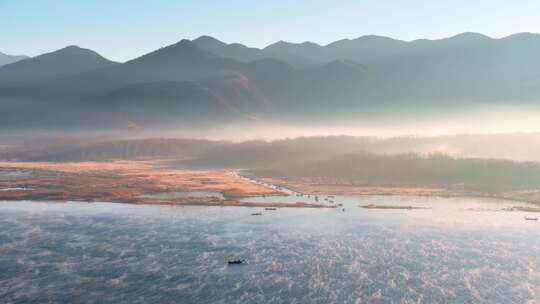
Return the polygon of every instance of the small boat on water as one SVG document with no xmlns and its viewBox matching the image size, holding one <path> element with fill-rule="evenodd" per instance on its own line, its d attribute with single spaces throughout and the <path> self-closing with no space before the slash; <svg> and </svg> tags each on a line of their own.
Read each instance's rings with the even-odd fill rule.
<svg viewBox="0 0 540 304">
<path fill-rule="evenodd" d="M 528 217 L 523 218 L 528 221 L 538 221 L 539 219 L 538 218 Z"/>
<path fill-rule="evenodd" d="M 273 207 L 269 207 L 264 209 L 265 210 L 269 210 L 274 211 L 272 210 L 276 210 L 278 209 Z"/>
<path fill-rule="evenodd" d="M 263 214 L 259 212 L 255 213 L 250 214 L 253 216 L 259 216 Z"/>
<path fill-rule="evenodd" d="M 228 261 L 228 264 L 231 265 L 236 265 L 245 264 L 248 262 L 244 259 L 239 259 L 241 260 L 232 260 Z"/>
</svg>

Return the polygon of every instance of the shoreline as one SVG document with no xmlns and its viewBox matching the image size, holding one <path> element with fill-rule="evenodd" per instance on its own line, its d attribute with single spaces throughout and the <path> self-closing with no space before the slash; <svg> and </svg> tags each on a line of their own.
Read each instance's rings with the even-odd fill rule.
<svg viewBox="0 0 540 304">
<path fill-rule="evenodd" d="M 299 202 L 293 203 L 270 203 L 248 202 L 241 202 L 237 200 L 200 201 L 188 198 L 183 201 L 177 201 L 155 200 L 148 201 L 132 200 L 115 200 L 111 201 L 93 200 L 84 200 L 74 199 L 60 200 L 39 198 L 27 199 L 10 199 L 0 198 L 0 201 L 9 202 L 28 202 L 51 203 L 60 204 L 73 202 L 74 203 L 85 203 L 89 204 L 100 203 L 155 206 L 202 207 L 233 207 L 256 208 L 294 208 L 317 209 L 335 209 L 340 208 L 339 205 L 317 204 Z M 369 205 L 357 205 L 357 207 L 370 210 L 431 210 L 434 208 L 428 207 L 423 207 L 404 205 L 393 206 L 389 205 L 367 204 Z M 501 212 L 517 212 L 540 213 L 540 207 L 513 206 L 497 210 Z M 461 196 L 471 198 L 486 198 L 478 196 Z M 539 205 L 521 201 L 517 202 L 538 206 Z M 387 195 L 390 196 L 400 196 L 398 195 Z M 369 195 L 359 195 L 362 196 L 371 196 Z"/>
<path fill-rule="evenodd" d="M 227 201 L 204 202 L 197 202 L 193 201 L 185 202 L 163 201 L 132 201 L 120 200 L 116 201 L 80 200 L 72 199 L 64 200 L 42 199 L 8 199 L 0 198 L 0 202 L 28 202 L 51 203 L 60 204 L 73 202 L 76 203 L 84 203 L 89 204 L 100 203 L 117 204 L 136 205 L 159 206 L 188 206 L 211 207 L 235 207 L 258 208 L 298 208 L 321 209 L 333 209 L 337 208 L 337 205 L 332 205 L 314 204 L 298 202 L 296 203 L 267 203 L 245 202 L 226 200 Z"/>
<path fill-rule="evenodd" d="M 490 194 L 484 192 L 459 189 L 452 189 L 429 187 L 399 187 L 377 186 L 355 186 L 340 184 L 312 183 L 304 181 L 293 180 L 289 181 L 281 178 L 268 178 L 260 177 L 259 179 L 265 183 L 269 183 L 289 189 L 294 192 L 306 195 L 313 195 L 356 196 L 362 197 L 367 196 L 391 196 L 414 197 L 445 198 L 477 198 L 503 200 L 534 205 L 540 207 L 540 189 L 521 190 L 517 190 L 513 192 L 505 192 Z"/>
<path fill-rule="evenodd" d="M 301 180 L 261 177 L 239 170 L 211 169 L 200 170 L 167 168 L 161 166 L 159 160 L 152 161 L 126 161 L 65 163 L 13 162 L 0 162 L 0 184 L 0 200 L 13 201 L 58 201 L 103 202 L 157 205 L 204 206 L 278 207 L 290 208 L 335 208 L 339 205 L 314 202 L 249 202 L 250 197 L 290 195 L 356 196 L 360 197 L 375 196 L 388 196 L 454 198 L 465 197 L 504 200 L 536 206 L 540 206 L 540 190 L 532 189 L 490 193 L 461 189 L 450 189 L 430 187 L 396 187 L 364 186 L 349 184 L 315 182 L 307 179 Z M 146 198 L 141 196 L 164 193 L 187 192 L 220 192 L 220 197 L 196 197 Z"/>
</svg>

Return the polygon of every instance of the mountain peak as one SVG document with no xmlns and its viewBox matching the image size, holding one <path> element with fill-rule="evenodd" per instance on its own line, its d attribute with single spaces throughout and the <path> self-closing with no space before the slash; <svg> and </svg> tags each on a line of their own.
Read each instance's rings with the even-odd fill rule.
<svg viewBox="0 0 540 304">
<path fill-rule="evenodd" d="M 406 42 L 388 37 L 375 35 L 366 35 L 353 39 L 349 39 L 347 38 L 333 42 L 327 45 L 327 47 L 334 47 L 344 45 L 377 45 L 402 44 L 406 44 Z"/>
<path fill-rule="evenodd" d="M 150 54 L 159 54 L 167 56 L 172 56 L 176 57 L 181 56 L 187 60 L 195 58 L 212 57 L 216 56 L 200 47 L 193 41 L 187 39 L 183 39 L 176 43 L 166 47 L 160 49 Z M 144 57 L 148 55 L 142 56 Z"/>
<path fill-rule="evenodd" d="M 277 50 L 294 47 L 295 48 L 299 48 L 306 49 L 310 48 L 311 49 L 321 48 L 321 46 L 315 43 L 308 41 L 306 41 L 302 43 L 297 43 L 289 42 L 282 40 L 281 40 L 271 44 L 264 48 L 264 50 Z"/>
<path fill-rule="evenodd" d="M 218 41 L 217 39 L 211 36 L 207 35 L 202 35 L 197 38 L 193 40 L 211 40 Z"/>
<path fill-rule="evenodd" d="M 6 65 L 17 62 L 21 60 L 29 58 L 27 56 L 19 55 L 9 55 L 2 52 L 0 52 L 0 67 Z"/>
<path fill-rule="evenodd" d="M 95 61 L 98 63 L 115 63 L 105 58 L 96 52 L 92 50 L 84 48 L 75 45 L 71 45 L 63 48 L 28 59 L 16 64 L 21 64 L 24 62 L 36 62 L 53 61 L 60 60 L 58 63 L 62 60 L 72 56 L 81 57 L 77 60 L 90 60 Z"/>
<path fill-rule="evenodd" d="M 195 45 L 191 40 L 187 39 L 183 39 L 172 45 L 173 46 L 178 46 L 183 47 L 181 46 L 190 47 L 194 47 Z"/>
<path fill-rule="evenodd" d="M 280 40 L 276 42 L 267 46 L 266 48 L 268 49 L 271 48 L 287 46 L 291 45 L 292 43 L 282 40 Z"/>
<path fill-rule="evenodd" d="M 239 43 L 234 43 L 228 44 L 210 36 L 202 36 L 192 41 L 195 45 L 203 50 L 215 55 L 226 58 L 235 60 L 241 62 L 250 62 L 267 57 L 260 49 L 255 48 L 251 48 Z"/>
<path fill-rule="evenodd" d="M 464 41 L 472 41 L 487 40 L 491 40 L 492 38 L 486 35 L 478 33 L 472 32 L 466 32 L 455 35 L 447 39 L 458 39 Z"/>
<path fill-rule="evenodd" d="M 303 46 L 306 47 L 320 47 L 320 45 L 316 43 L 308 41 L 306 41 L 300 44 Z"/>
<path fill-rule="evenodd" d="M 69 45 L 65 47 L 59 50 L 73 51 L 82 50 L 82 48 L 76 45 Z"/>
<path fill-rule="evenodd" d="M 394 41 L 398 41 L 400 40 L 389 37 L 378 35 L 363 35 L 365 36 L 361 36 L 353 40 L 365 40 L 370 41 L 377 40 Z"/>
<path fill-rule="evenodd" d="M 163 47 L 152 52 L 132 60 L 133 61 L 138 61 L 143 58 L 153 57 L 158 56 L 184 56 L 188 58 L 195 56 L 201 57 L 199 56 L 209 55 L 210 53 L 206 51 L 201 48 L 193 41 L 186 39 L 182 39 L 176 43 Z"/>
<path fill-rule="evenodd" d="M 1 67 L 0 70 L 0 82 L 11 83 L 41 81 L 62 77 L 109 66 L 117 64 L 103 57 L 96 52 L 88 49 L 81 48 L 77 46 L 71 45 L 61 49 L 34 57 L 18 61 Z"/>
<path fill-rule="evenodd" d="M 519 33 L 516 33 L 503 38 L 501 38 L 506 40 L 509 39 L 531 39 L 540 37 L 540 34 L 536 33 L 528 32 L 523 32 Z"/>
<path fill-rule="evenodd" d="M 98 53 L 90 49 L 82 48 L 78 46 L 74 45 L 70 45 L 63 48 L 47 54 L 52 55 L 57 55 L 64 56 L 62 55 L 77 56 L 89 56 L 97 58 L 101 58 L 105 60 L 107 60 L 102 56 Z"/>
<path fill-rule="evenodd" d="M 225 45 L 227 44 L 213 37 L 207 35 L 203 35 L 193 40 L 194 43 L 211 43 L 223 45 Z"/>
</svg>

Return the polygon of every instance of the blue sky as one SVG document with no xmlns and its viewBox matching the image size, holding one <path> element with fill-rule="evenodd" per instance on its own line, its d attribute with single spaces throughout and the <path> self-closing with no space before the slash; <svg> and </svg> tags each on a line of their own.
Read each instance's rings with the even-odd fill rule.
<svg viewBox="0 0 540 304">
<path fill-rule="evenodd" d="M 0 0 L 0 51 L 11 54 L 36 55 L 73 44 L 93 49 L 105 56 L 114 60 L 124 61 L 185 38 L 190 39 L 206 34 L 227 42 L 238 42 L 251 46 L 262 47 L 279 40 L 302 42 L 307 40 L 323 44 L 345 38 L 353 38 L 368 34 L 383 35 L 406 40 L 422 38 L 443 38 L 467 31 L 479 32 L 494 37 L 501 37 L 518 32 L 540 32 L 540 0 L 439 0 L 435 1 L 421 0 L 281 0 L 264 1 L 242 0 L 200 0 L 196 1 L 146 0 Z"/>
</svg>

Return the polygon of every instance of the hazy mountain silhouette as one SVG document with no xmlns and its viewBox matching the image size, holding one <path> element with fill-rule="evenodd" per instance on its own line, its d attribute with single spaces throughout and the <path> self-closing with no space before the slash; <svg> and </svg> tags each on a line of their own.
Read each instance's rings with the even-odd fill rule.
<svg viewBox="0 0 540 304">
<path fill-rule="evenodd" d="M 9 64 L 25 59 L 29 58 L 28 56 L 18 55 L 8 55 L 1 52 L 0 53 L 0 67 L 5 65 Z"/>
<path fill-rule="evenodd" d="M 0 67 L 0 85 L 31 82 L 47 80 L 66 76 L 114 65 L 115 63 L 106 59 L 93 51 L 75 46 L 69 46 L 62 49 L 35 57 L 26 59 Z"/>
<path fill-rule="evenodd" d="M 254 118 L 265 111 L 264 101 L 256 90 L 243 75 L 233 73 L 204 79 L 197 82 L 189 81 L 163 81 L 135 84 L 131 84 L 108 92 L 99 98 L 104 109 L 112 113 L 119 113 L 117 119 L 133 121 L 140 125 L 145 125 L 149 126 L 158 124 L 165 125 L 169 124 L 174 125 L 205 126 L 211 124 L 249 120 Z"/>
<path fill-rule="evenodd" d="M 192 41 L 193 43 L 202 49 L 210 52 L 214 54 L 219 56 L 236 60 L 242 62 L 251 62 L 257 60 L 268 58 L 268 55 L 259 49 L 255 48 L 251 48 L 241 44 L 237 43 L 228 44 L 209 36 L 202 36 Z"/>
<path fill-rule="evenodd" d="M 3 125 L 21 124 L 28 120 L 38 125 L 70 124 L 85 121 L 103 126 L 125 120 L 132 120 L 139 124 L 217 125 L 226 121 L 272 118 L 291 119 L 297 121 L 317 119 L 328 120 L 365 115 L 374 117 L 412 113 L 425 107 L 437 108 L 439 112 L 471 105 L 483 106 L 502 105 L 535 105 L 540 95 L 540 35 L 523 33 L 496 40 L 476 33 L 464 33 L 447 39 L 403 41 L 377 36 L 365 36 L 355 39 L 345 39 L 323 46 L 308 42 L 297 44 L 280 41 L 263 49 L 250 48 L 239 44 L 228 44 L 205 35 L 193 41 L 183 40 L 122 64 L 114 63 L 89 50 L 72 47 L 0 67 L 0 108 L 9 119 L 2 120 Z"/>
<path fill-rule="evenodd" d="M 66 77 L 47 84 L 49 87 L 53 87 L 57 90 L 75 90 L 72 94 L 93 94 L 99 91 L 114 89 L 125 85 L 149 82 L 170 81 L 195 81 L 202 78 L 234 70 L 240 63 L 230 59 L 221 57 L 201 49 L 189 40 L 183 40 L 179 42 L 144 55 L 124 63 L 76 75 L 72 77 Z M 86 83 L 81 88 L 80 83 Z"/>
<path fill-rule="evenodd" d="M 32 122 L 33 125 L 68 124 L 78 120 L 85 125 L 97 124 L 101 127 L 119 126 L 122 121 L 134 121 L 137 125 L 170 124 L 200 126 L 234 120 L 247 120 L 256 119 L 257 115 L 266 111 L 266 100 L 257 87 L 241 72 L 250 65 L 215 55 L 199 48 L 189 40 L 183 40 L 178 43 L 155 51 L 122 64 L 113 64 L 89 71 L 52 79 L 43 78 L 39 83 L 29 79 L 25 84 L 5 81 L 5 87 L 0 90 L 0 100 L 5 102 L 4 111 L 20 118 L 3 121 L 7 125 Z"/>
<path fill-rule="evenodd" d="M 294 65 L 299 65 L 284 56 L 303 56 L 314 62 L 325 63 L 335 60 L 347 59 L 363 64 L 390 90 L 385 90 L 376 98 L 385 102 L 399 100 L 413 100 L 431 104 L 461 102 L 508 102 L 511 98 L 513 102 L 535 101 L 540 95 L 540 34 L 521 33 L 500 39 L 495 39 L 476 33 L 464 33 L 449 38 L 434 40 L 418 40 L 407 42 L 379 36 L 365 36 L 355 39 L 340 40 L 322 47 L 308 42 L 300 44 L 281 42 L 269 46 L 264 50 L 271 50 L 277 57 Z"/>
<path fill-rule="evenodd" d="M 286 62 L 295 67 L 300 68 L 315 66 L 330 60 L 325 54 L 324 48 L 314 43 L 306 42 L 300 44 L 296 44 L 283 41 L 279 41 L 264 48 L 264 52 L 270 56 L 277 58 Z"/>
</svg>

